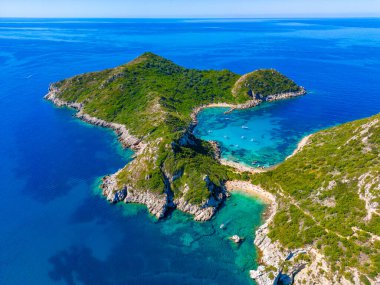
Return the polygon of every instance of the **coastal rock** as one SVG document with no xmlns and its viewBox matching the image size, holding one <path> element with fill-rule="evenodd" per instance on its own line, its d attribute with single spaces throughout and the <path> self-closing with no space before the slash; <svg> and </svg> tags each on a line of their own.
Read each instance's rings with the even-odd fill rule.
<svg viewBox="0 0 380 285">
<path fill-rule="evenodd" d="M 268 278 L 267 279 L 265 268 L 265 266 L 261 265 L 259 266 L 258 266 L 257 270 L 250 270 L 250 277 L 255 280 L 258 284 L 263 285 L 273 285 L 273 281 Z"/>
<path fill-rule="evenodd" d="M 261 100 L 254 99 L 245 103 L 232 106 L 229 110 L 224 113 L 227 114 L 233 112 L 235 110 L 239 110 L 252 108 L 258 105 L 263 101 Z"/>
<path fill-rule="evenodd" d="M 158 195 L 148 191 L 141 192 L 139 191 L 133 191 L 131 188 L 128 192 L 127 190 L 127 195 L 125 199 L 123 200 L 127 203 L 134 203 L 145 204 L 147 207 L 150 213 L 155 216 L 159 219 L 164 217 L 169 206 L 168 199 L 166 194 Z"/>
<path fill-rule="evenodd" d="M 264 98 L 263 99 L 260 95 L 260 100 L 263 100 L 267 102 L 271 102 L 279 100 L 289 99 L 294 97 L 301 96 L 306 94 L 306 92 L 305 88 L 301 86 L 299 91 L 295 92 L 287 92 L 270 95 L 269 95 Z"/>
<path fill-rule="evenodd" d="M 177 209 L 190 214 L 194 215 L 194 220 L 199 221 L 206 221 L 211 219 L 216 212 L 218 207 L 224 198 L 220 199 L 222 200 L 216 200 L 216 199 L 212 197 L 213 198 L 208 199 L 208 201 L 202 205 L 201 206 L 190 203 L 187 201 L 182 197 L 174 200 L 174 204 L 175 204 Z"/>
<path fill-rule="evenodd" d="M 225 189 L 222 187 L 218 187 L 211 181 L 207 175 L 203 178 L 206 183 L 207 187 L 211 194 L 209 199 L 201 205 L 197 205 L 190 203 L 183 198 L 185 197 L 181 197 L 174 200 L 174 205 L 175 203 L 177 209 L 194 215 L 194 220 L 199 221 L 206 221 L 212 218 L 212 217 L 216 212 L 221 203 L 225 200 Z"/>
<path fill-rule="evenodd" d="M 102 192 L 108 201 L 112 203 L 116 203 L 124 200 L 127 194 L 127 190 L 125 189 L 118 189 L 117 181 L 116 177 L 120 170 L 116 173 L 108 176 L 103 177 L 101 186 Z"/>
<path fill-rule="evenodd" d="M 214 152 L 214 156 L 216 160 L 220 161 L 221 157 L 221 150 L 219 145 L 218 142 L 214 141 L 209 141 L 209 142 L 213 148 Z"/>
<path fill-rule="evenodd" d="M 233 242 L 237 244 L 241 243 L 244 239 L 244 238 L 238 236 L 238 235 L 234 235 L 229 238 L 233 241 Z"/>
<path fill-rule="evenodd" d="M 215 213 L 216 211 L 216 207 L 206 205 L 208 204 L 206 203 L 205 205 L 201 206 L 196 205 L 192 204 L 187 201 L 182 197 L 181 198 L 174 200 L 177 209 L 190 214 L 194 215 L 194 220 L 199 221 L 205 221 L 210 220 Z"/>
<path fill-rule="evenodd" d="M 213 184 L 206 175 L 204 178 L 209 190 L 212 194 L 210 198 L 202 205 L 196 205 L 186 201 L 183 197 L 173 200 L 173 196 L 170 189 L 166 189 L 164 194 L 156 194 L 149 191 L 139 191 L 127 186 L 120 188 L 117 183 L 117 176 L 121 170 L 120 170 L 114 174 L 104 177 L 101 187 L 103 191 L 103 195 L 107 198 L 107 200 L 113 203 L 123 201 L 126 203 L 137 203 L 146 205 L 150 213 L 159 219 L 165 217 L 168 208 L 176 208 L 184 212 L 194 215 L 194 220 L 199 221 L 206 221 L 212 218 L 220 204 L 224 201 L 225 197 L 223 190 Z M 173 177 L 167 177 L 168 181 L 173 179 Z"/>
<path fill-rule="evenodd" d="M 134 190 L 129 187 L 125 186 L 120 190 L 117 184 L 117 174 L 122 170 L 120 170 L 114 174 L 107 176 L 103 177 L 103 182 L 101 186 L 103 193 L 107 200 L 113 203 L 123 201 L 126 203 L 136 203 L 145 204 L 151 214 L 155 216 L 159 219 L 164 217 L 167 210 L 172 205 L 169 201 L 167 194 L 158 195 L 148 191 L 138 191 Z"/>
</svg>

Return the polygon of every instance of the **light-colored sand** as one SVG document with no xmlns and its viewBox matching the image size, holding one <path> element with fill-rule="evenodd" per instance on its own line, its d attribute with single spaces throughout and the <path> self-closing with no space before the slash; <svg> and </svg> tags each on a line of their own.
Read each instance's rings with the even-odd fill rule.
<svg viewBox="0 0 380 285">
<path fill-rule="evenodd" d="M 274 169 L 280 164 L 269 167 L 263 168 L 258 168 L 252 167 L 235 162 L 220 158 L 219 160 L 221 164 L 235 168 L 237 171 L 242 172 L 257 173 L 261 173 L 269 171 Z M 306 146 L 309 142 L 309 140 L 312 135 L 307 135 L 309 136 L 304 137 L 298 144 L 297 148 L 294 150 L 292 154 L 288 156 L 285 160 L 289 159 L 302 150 L 304 146 Z"/>
<path fill-rule="evenodd" d="M 200 106 L 196 108 L 195 107 L 190 115 L 194 125 L 198 123 L 197 118 L 198 113 L 204 109 L 209 108 L 219 107 L 230 108 L 236 107 L 234 106 L 236 105 L 225 103 L 211 103 L 209 104 Z"/>
<path fill-rule="evenodd" d="M 303 147 L 307 145 L 311 136 L 313 135 L 311 134 L 307 136 L 306 136 L 298 143 L 297 147 L 293 152 L 292 154 L 288 156 L 285 160 L 286 160 L 292 157 L 303 149 Z"/>
<path fill-rule="evenodd" d="M 254 185 L 247 181 L 239 181 L 236 180 L 232 181 L 227 181 L 225 185 L 227 191 L 232 192 L 242 192 L 252 196 L 259 199 L 268 205 L 268 206 L 264 214 L 265 224 L 263 225 L 268 225 L 272 220 L 277 211 L 278 205 L 275 197 L 272 193 L 268 192 L 259 186 Z"/>
<path fill-rule="evenodd" d="M 236 180 L 232 181 L 227 181 L 225 185 L 227 191 L 231 192 L 236 191 L 240 191 L 256 197 L 262 200 L 266 203 L 269 204 L 274 203 L 276 199 L 274 195 L 266 191 L 260 187 L 256 185 L 254 185 L 247 181 L 239 181 Z"/>
<path fill-rule="evenodd" d="M 248 166 L 235 162 L 224 159 L 219 159 L 220 163 L 223 165 L 229 166 L 234 168 L 238 171 L 240 172 L 259 173 L 265 172 L 273 168 L 256 168 Z"/>
</svg>

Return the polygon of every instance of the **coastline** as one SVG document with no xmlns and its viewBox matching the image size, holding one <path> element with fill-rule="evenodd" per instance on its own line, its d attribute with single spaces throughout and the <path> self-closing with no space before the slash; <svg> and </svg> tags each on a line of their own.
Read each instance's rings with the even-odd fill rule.
<svg viewBox="0 0 380 285">
<path fill-rule="evenodd" d="M 170 200 L 169 194 L 165 192 L 162 196 L 147 192 L 138 193 L 132 189 L 123 188 L 119 189 L 116 176 L 121 170 L 121 169 L 115 173 L 104 177 L 103 182 L 101 186 L 103 194 L 109 202 L 114 203 L 121 201 L 128 203 L 136 203 L 145 204 L 150 212 L 159 219 L 165 216 L 167 208 L 174 207 L 182 211 L 194 215 L 194 219 L 200 221 L 207 221 L 215 214 L 219 205 L 216 201 L 211 201 L 202 206 L 193 205 L 182 199 L 174 201 Z M 278 242 L 273 243 L 267 236 L 269 229 L 268 227 L 277 212 L 278 205 L 275 195 L 258 186 L 246 181 L 226 181 L 224 187 L 226 191 L 241 191 L 258 198 L 268 205 L 266 210 L 263 215 L 264 223 L 256 230 L 254 244 L 263 255 L 258 264 L 277 264 L 284 259 L 284 254 L 280 249 Z M 44 98 L 51 101 L 58 107 L 67 107 L 77 110 L 76 117 L 88 123 L 113 129 L 117 135 L 119 140 L 124 147 L 128 147 L 135 151 L 135 157 L 137 157 L 143 152 L 149 150 L 149 145 L 145 143 L 140 139 L 130 134 L 129 130 L 125 126 L 120 124 L 107 122 L 84 113 L 82 104 L 78 103 L 65 102 L 57 97 L 58 89 L 54 85 L 50 85 L 48 94 Z M 254 107 L 260 104 L 262 100 L 251 100 L 243 104 L 213 103 L 200 106 L 194 109 L 191 115 L 192 122 L 187 131 L 192 132 L 198 122 L 197 117 L 198 113 L 205 108 L 220 107 L 228 107 L 231 109 L 226 112 L 231 112 L 236 109 L 245 109 Z M 259 169 L 247 166 L 236 162 L 226 160 L 220 158 L 220 150 L 217 142 L 211 142 L 215 150 L 215 158 L 222 164 L 231 167 L 240 172 L 261 173 L 272 169 L 277 166 L 263 169 Z M 265 284 L 272 284 L 273 280 L 266 274 L 261 271 L 265 267 L 259 266 L 258 270 L 250 270 L 250 276 L 260 285 Z M 310 135 L 301 140 L 293 154 L 286 158 L 287 159 L 299 152 L 307 143 Z M 305 94 L 304 88 L 302 94 L 296 95 L 294 93 L 282 95 L 277 99 L 272 97 L 272 101 L 288 98 Z"/>
<path fill-rule="evenodd" d="M 227 181 L 225 184 L 226 190 L 230 192 L 242 192 L 259 199 L 263 202 L 268 206 L 267 214 L 266 223 L 269 223 L 272 219 L 277 209 L 277 202 L 275 196 L 271 193 L 265 190 L 261 187 L 250 183 L 246 181 L 232 180 L 234 181 Z"/>
<path fill-rule="evenodd" d="M 301 90 L 296 92 L 288 92 L 269 95 L 265 98 L 257 98 L 249 100 L 247 102 L 239 104 L 234 104 L 222 102 L 212 103 L 207 104 L 199 106 L 193 109 L 190 115 L 192 122 L 189 127 L 190 133 L 198 123 L 197 116 L 201 111 L 207 108 L 231 108 L 224 113 L 230 113 L 236 110 L 240 110 L 247 109 L 255 107 L 259 105 L 263 102 L 273 102 L 279 100 L 283 100 L 304 95 L 308 92 L 301 86 Z M 241 78 L 245 77 L 243 75 Z"/>
<path fill-rule="evenodd" d="M 220 159 L 219 161 L 222 165 L 229 166 L 240 172 L 248 172 L 252 174 L 257 173 L 262 173 L 266 172 L 275 168 L 277 166 L 273 166 L 265 168 L 257 168 L 253 167 L 238 163 L 238 162 L 231 161 L 224 159 Z"/>
<path fill-rule="evenodd" d="M 248 172 L 252 174 L 259 173 L 263 173 L 274 169 L 278 167 L 281 163 L 268 167 L 257 168 L 236 162 L 221 158 L 221 152 L 220 147 L 217 141 L 209 141 L 214 149 L 215 155 L 215 159 L 216 159 L 223 165 L 228 166 L 233 168 L 239 172 Z M 284 161 L 289 159 L 295 155 L 299 152 L 308 144 L 312 134 L 311 134 L 302 138 L 298 143 L 296 148 L 293 152 L 293 153 L 286 157 Z"/>
<path fill-rule="evenodd" d="M 217 199 L 213 197 L 209 199 L 202 205 L 192 204 L 182 198 L 178 199 L 173 199 L 172 194 L 167 188 L 163 194 L 157 194 L 147 191 L 137 191 L 126 186 L 120 187 L 117 181 L 117 176 L 124 167 L 114 173 L 103 177 L 101 186 L 103 195 L 110 203 L 116 203 L 122 201 L 126 203 L 136 203 L 146 205 L 150 213 L 158 219 L 165 217 L 166 213 L 169 208 L 176 208 L 181 211 L 188 213 L 194 216 L 194 220 L 199 221 L 205 221 L 210 220 L 217 211 L 218 207 L 225 198 L 224 194 L 222 198 Z M 83 109 L 83 105 L 79 103 L 67 102 L 57 97 L 58 89 L 51 83 L 47 94 L 43 98 L 52 102 L 58 107 L 67 107 L 77 111 L 75 117 L 87 123 L 111 129 L 115 132 L 120 142 L 124 148 L 130 148 L 135 151 L 134 160 L 126 165 L 134 166 L 137 160 L 143 152 L 149 152 L 151 146 L 140 139 L 130 134 L 129 130 L 122 124 L 108 122 L 86 114 Z"/>
<path fill-rule="evenodd" d="M 292 154 L 286 157 L 285 160 L 287 160 L 294 156 L 295 155 L 299 152 L 310 142 L 310 138 L 311 138 L 313 134 L 310 134 L 306 136 L 301 139 L 298 144 L 296 149 L 294 150 Z"/>
<path fill-rule="evenodd" d="M 144 150 L 146 146 L 146 144 L 142 142 L 142 140 L 132 135 L 128 129 L 124 125 L 116 123 L 111 123 L 91 116 L 85 113 L 83 109 L 83 105 L 81 103 L 77 103 L 67 102 L 62 100 L 57 97 L 58 88 L 57 88 L 52 85 L 50 85 L 48 92 L 43 98 L 50 101 L 58 107 L 67 107 L 76 110 L 77 112 L 75 115 L 77 118 L 87 123 L 98 126 L 112 129 L 116 134 L 120 143 L 121 143 L 124 148 L 130 148 L 137 153 L 135 153 L 135 157 Z"/>
<path fill-rule="evenodd" d="M 254 245 L 258 251 L 258 258 L 257 262 L 259 266 L 256 270 L 250 270 L 250 275 L 251 279 L 255 280 L 258 285 L 271 285 L 276 284 L 278 279 L 281 274 L 281 269 L 277 273 L 276 278 L 273 278 L 267 268 L 281 268 L 281 264 L 286 259 L 289 254 L 282 249 L 278 241 L 273 242 L 268 236 L 269 230 L 269 226 L 277 212 L 278 208 L 278 204 L 275 195 L 258 186 L 246 181 L 226 181 L 226 189 L 231 192 L 242 192 L 259 199 L 267 205 L 267 207 L 263 214 L 263 224 L 255 230 L 255 234 Z"/>
</svg>

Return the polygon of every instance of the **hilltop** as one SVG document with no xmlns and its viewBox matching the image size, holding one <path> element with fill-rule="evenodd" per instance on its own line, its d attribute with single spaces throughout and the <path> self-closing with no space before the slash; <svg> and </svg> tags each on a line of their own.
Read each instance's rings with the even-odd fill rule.
<svg viewBox="0 0 380 285">
<path fill-rule="evenodd" d="M 261 263 L 266 267 L 260 267 L 258 271 L 252 271 L 253 275 L 257 277 L 260 284 L 273 284 L 274 276 L 290 277 L 301 270 L 296 277 L 296 284 L 379 284 L 380 278 L 380 114 L 372 117 L 348 123 L 319 132 L 310 136 L 300 151 L 273 170 L 252 176 L 252 182 L 270 192 L 275 196 L 277 210 L 272 220 L 258 230 L 255 243 L 261 251 Z M 277 273 L 282 269 L 282 274 Z"/>
<path fill-rule="evenodd" d="M 227 70 L 205 70 L 187 69 L 152 53 L 145 53 L 132 61 L 115 68 L 75 76 L 52 84 L 46 97 L 59 106 L 67 106 L 78 110 L 77 117 L 90 123 L 114 129 L 125 147 L 129 147 L 136 151 L 134 160 L 116 173 L 104 178 L 102 186 L 104 195 L 112 202 L 134 202 L 146 204 L 150 212 L 160 218 L 164 216 L 168 208 L 175 208 L 195 215 L 195 220 L 206 220 L 212 217 L 218 206 L 226 197 L 224 182 L 236 178 L 237 173 L 231 168 L 220 164 L 214 145 L 194 137 L 191 131 L 196 121 L 196 113 L 203 108 L 209 106 L 228 106 L 232 109 L 253 107 L 264 101 L 270 101 L 303 95 L 305 90 L 283 75 L 273 70 L 260 70 L 241 76 Z"/>
</svg>

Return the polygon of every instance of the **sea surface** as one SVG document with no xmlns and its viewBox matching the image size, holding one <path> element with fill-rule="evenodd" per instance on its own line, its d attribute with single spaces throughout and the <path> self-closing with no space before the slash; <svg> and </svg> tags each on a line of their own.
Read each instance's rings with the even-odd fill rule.
<svg viewBox="0 0 380 285">
<path fill-rule="evenodd" d="M 199 125 L 194 131 L 199 137 L 220 141 L 225 158 L 250 165 L 266 166 L 278 163 L 294 150 L 297 143 L 304 135 L 334 125 L 380 112 L 380 19 L 248 20 L 218 20 L 80 19 L 0 19 L 0 278 L 0 285 L 49 284 L 252 284 L 247 271 L 257 267 L 253 238 L 255 228 L 262 222 L 263 203 L 240 193 L 234 193 L 213 220 L 205 223 L 192 222 L 191 216 L 175 211 L 164 221 L 155 221 L 142 205 L 110 205 L 101 197 L 98 187 L 102 176 L 116 171 L 131 160 L 132 151 L 122 149 L 111 131 L 86 124 L 74 118 L 71 110 L 57 108 L 43 99 L 49 83 L 81 73 L 113 67 L 127 62 L 146 51 L 152 51 L 187 67 L 207 69 L 228 69 L 241 74 L 260 68 L 275 68 L 309 90 L 307 96 L 224 115 L 224 109 L 206 109 L 199 116 Z M 227 238 L 235 233 L 247 239 L 239 248 Z"/>
</svg>

